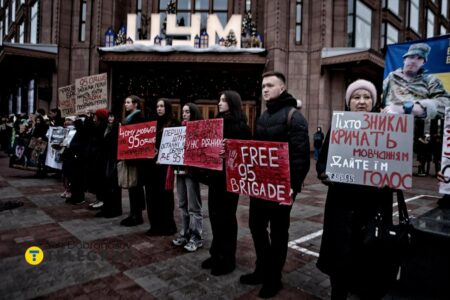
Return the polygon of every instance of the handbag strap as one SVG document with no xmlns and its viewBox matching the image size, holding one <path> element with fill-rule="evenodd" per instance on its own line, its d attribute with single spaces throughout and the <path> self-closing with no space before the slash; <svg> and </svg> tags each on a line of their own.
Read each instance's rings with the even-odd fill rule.
<svg viewBox="0 0 450 300">
<path fill-rule="evenodd" d="M 397 190 L 397 198 L 399 217 L 399 221 L 400 223 L 409 224 L 409 217 L 405 201 L 403 191 L 401 190 Z"/>
</svg>

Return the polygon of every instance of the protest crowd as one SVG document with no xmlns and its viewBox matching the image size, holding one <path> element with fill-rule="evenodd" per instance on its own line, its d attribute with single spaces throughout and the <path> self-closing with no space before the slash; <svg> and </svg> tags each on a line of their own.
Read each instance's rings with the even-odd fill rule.
<svg viewBox="0 0 450 300">
<path fill-rule="evenodd" d="M 173 236 L 172 245 L 193 253 L 203 246 L 203 216 L 200 184 L 208 184 L 208 206 L 212 232 L 210 255 L 199 267 L 210 270 L 212 275 L 219 276 L 234 272 L 238 229 L 236 213 L 240 193 L 250 194 L 249 224 L 256 254 L 254 272 L 240 276 L 240 284 L 262 285 L 259 295 L 262 299 L 273 297 L 283 288 L 281 275 L 286 259 L 292 203 L 301 191 L 303 182 L 310 168 L 310 140 L 307 120 L 298 108 L 297 99 L 288 93 L 285 76 L 277 71 L 262 74 L 262 97 L 267 107 L 256 122 L 256 128 L 253 134 L 243 111 L 241 97 L 236 91 L 223 91 L 219 93 L 216 119 L 220 119 L 220 144 L 215 143 L 213 135 L 203 140 L 206 149 L 210 146 L 218 150 L 216 158 L 209 161 L 209 153 L 198 151 L 194 142 L 188 143 L 190 124 L 203 121 L 198 106 L 187 102 L 182 108 L 182 120 L 176 120 L 169 100 L 159 99 L 154 107 L 144 107 L 145 100 L 131 94 L 123 100 L 122 116 L 115 115 L 105 107 L 85 114 L 62 117 L 57 107 L 48 113 L 41 109 L 32 115 L 14 115 L 3 117 L 0 132 L 1 149 L 9 154 L 11 167 L 33 169 L 38 177 L 53 176 L 62 177 L 62 196 L 69 205 L 85 203 L 85 192 L 96 195 L 96 201 L 89 204 L 91 208 L 99 210 L 95 217 L 112 218 L 122 215 L 122 189 L 129 190 L 130 214 L 120 221 L 120 226 L 136 226 L 144 223 L 142 213 L 146 210 L 149 222 L 148 236 Z M 314 143 L 317 177 L 329 187 L 324 214 L 324 229 L 318 264 L 320 270 L 330 276 L 332 289 L 331 299 L 346 299 L 349 293 L 356 293 L 363 299 L 382 299 L 396 275 L 387 265 L 390 261 L 364 249 L 360 231 L 379 213 L 385 222 L 392 225 L 392 207 L 395 190 L 388 186 L 372 187 L 332 181 L 326 170 L 331 134 L 329 130 L 318 127 Z M 403 107 L 393 102 L 382 111 L 376 87 L 370 81 L 358 80 L 348 86 L 345 97 L 346 112 L 398 114 Z M 167 129 L 186 126 L 185 164 L 161 164 L 162 141 Z M 438 174 L 442 138 L 425 136 L 417 140 L 417 156 L 420 162 L 419 176 L 430 175 L 430 162 L 434 162 Z M 287 157 L 288 169 L 277 174 L 290 182 L 288 188 L 280 182 L 254 181 L 250 176 L 261 177 L 253 168 L 264 166 L 275 168 L 281 165 L 282 154 Z M 151 124 L 154 136 L 138 139 L 135 133 L 131 143 L 137 148 L 126 152 L 135 159 L 121 159 L 121 139 L 130 141 L 129 135 L 136 131 L 124 129 L 141 123 Z M 426 107 L 435 114 L 450 100 L 441 98 L 438 107 L 431 100 L 415 108 L 417 118 L 426 116 Z M 281 153 L 281 146 L 240 147 L 238 151 L 231 150 L 239 143 L 251 140 L 256 146 L 258 142 L 287 143 L 288 147 Z M 203 164 L 215 164 L 216 168 L 204 168 L 186 163 L 188 150 L 196 150 Z M 238 172 L 250 178 L 234 181 L 228 182 L 228 169 L 234 162 L 239 165 L 238 155 L 242 160 Z M 372 279 L 360 280 L 363 270 L 358 269 L 363 261 L 372 261 Z M 148 144 L 155 145 L 152 157 L 139 156 L 138 150 Z M 173 213 L 176 206 L 181 210 L 181 224 L 176 224 Z M 409 55 L 426 56 L 425 50 L 417 47 Z"/>
</svg>

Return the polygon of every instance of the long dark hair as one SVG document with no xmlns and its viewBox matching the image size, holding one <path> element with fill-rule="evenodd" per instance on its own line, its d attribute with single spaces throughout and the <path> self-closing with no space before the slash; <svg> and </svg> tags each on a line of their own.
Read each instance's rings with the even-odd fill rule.
<svg viewBox="0 0 450 300">
<path fill-rule="evenodd" d="M 235 91 L 231 90 L 228 90 L 221 92 L 220 95 L 224 95 L 225 99 L 227 102 L 229 107 L 229 111 L 228 112 L 220 113 L 219 111 L 218 117 L 222 117 L 227 114 L 231 116 L 235 121 L 242 121 L 247 122 L 247 118 L 242 110 L 242 103 L 241 96 Z"/>
<path fill-rule="evenodd" d="M 188 106 L 190 114 L 190 121 L 202 120 L 203 118 L 203 117 L 198 106 L 195 104 L 190 102 L 188 103 L 187 103 L 183 106 Z"/>
</svg>

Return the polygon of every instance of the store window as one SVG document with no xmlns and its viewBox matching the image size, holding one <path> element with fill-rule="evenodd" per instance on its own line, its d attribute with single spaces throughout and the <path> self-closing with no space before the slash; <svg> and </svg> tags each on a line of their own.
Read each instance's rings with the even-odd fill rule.
<svg viewBox="0 0 450 300">
<path fill-rule="evenodd" d="M 409 12 L 408 16 L 409 16 L 408 20 L 409 28 L 413 30 L 417 33 L 419 33 L 419 14 L 420 0 L 410 0 L 409 5 Z"/>
<path fill-rule="evenodd" d="M 396 28 L 391 24 L 387 22 L 383 22 L 382 25 L 382 29 L 381 34 L 382 32 L 381 41 L 381 48 L 383 48 L 388 45 L 391 44 L 398 43 L 399 39 L 399 30 Z"/>
<path fill-rule="evenodd" d="M 38 43 L 38 36 L 39 32 L 38 27 L 39 7 L 39 1 L 37 1 L 32 5 L 31 10 L 31 17 L 30 36 L 30 43 L 34 43 L 32 44 Z"/>
<path fill-rule="evenodd" d="M 441 3 L 441 15 L 445 17 L 446 19 L 448 16 L 448 0 L 442 0 Z"/>
<path fill-rule="evenodd" d="M 427 11 L 427 18 L 426 33 L 427 33 L 426 37 L 429 38 L 434 36 L 435 14 L 434 16 L 434 14 L 429 8 Z"/>
<path fill-rule="evenodd" d="M 23 21 L 22 21 L 19 26 L 19 43 L 23 44 L 25 41 L 25 25 Z"/>
<path fill-rule="evenodd" d="M 360 1 L 349 0 L 348 3 L 347 35 L 347 46 L 351 47 L 362 48 L 371 48 L 372 28 L 372 10 L 366 5 Z"/>
<path fill-rule="evenodd" d="M 302 16 L 303 0 L 296 0 L 296 15 L 295 34 L 295 42 L 300 44 L 302 40 Z"/>
<path fill-rule="evenodd" d="M 393 13 L 393 14 L 398 15 L 399 15 L 399 0 L 383 0 L 383 7 L 387 9 Z"/>
<path fill-rule="evenodd" d="M 136 0 L 136 27 L 138 32 L 141 32 L 141 28 L 142 26 L 141 22 L 142 18 L 142 0 Z"/>
<path fill-rule="evenodd" d="M 10 23 L 9 22 L 9 9 L 7 6 L 5 9 L 5 34 L 8 34 L 9 30 Z"/>
<path fill-rule="evenodd" d="M 216 14 L 224 27 L 228 21 L 228 0 L 159 0 L 159 10 L 161 17 L 161 28 L 165 29 L 166 12 L 176 13 L 178 26 L 190 26 L 191 13 L 199 13 L 201 17 L 201 31 L 206 31 L 207 19 L 208 14 Z"/>
<path fill-rule="evenodd" d="M 440 28 L 440 35 L 445 35 L 447 32 L 447 28 L 446 30 L 445 26 L 441 25 Z"/>
<path fill-rule="evenodd" d="M 80 5 L 80 14 L 79 33 L 79 40 L 80 42 L 84 42 L 86 39 L 86 22 L 87 4 L 87 0 L 81 0 Z"/>
<path fill-rule="evenodd" d="M 11 15 L 11 22 L 14 22 L 15 21 L 16 13 L 16 1 L 14 0 L 10 2 L 11 7 L 10 11 Z"/>
<path fill-rule="evenodd" d="M 251 9 L 252 4 L 252 0 L 246 0 L 245 5 L 245 11 L 250 11 Z"/>
</svg>

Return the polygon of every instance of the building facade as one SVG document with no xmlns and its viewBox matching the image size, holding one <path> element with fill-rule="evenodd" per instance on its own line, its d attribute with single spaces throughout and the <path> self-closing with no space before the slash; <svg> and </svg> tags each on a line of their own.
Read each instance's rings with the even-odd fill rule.
<svg viewBox="0 0 450 300">
<path fill-rule="evenodd" d="M 374 81 L 380 93 L 384 66 L 383 51 L 387 44 L 419 39 L 446 34 L 450 30 L 449 11 L 449 0 L 273 0 L 177 0 L 170 6 L 170 0 L 75 0 L 71 1 L 53 0 L 0 0 L 0 110 L 2 114 L 35 111 L 38 106 L 48 110 L 58 105 L 58 88 L 72 84 L 77 78 L 104 72 L 108 73 L 110 107 L 116 112 L 120 112 L 125 95 L 135 94 L 145 98 L 150 109 L 159 97 L 169 98 L 178 112 L 182 104 L 192 101 L 201 105 L 205 117 L 214 117 L 219 92 L 225 89 L 235 89 L 242 95 L 245 110 L 252 126 L 264 105 L 260 99 L 260 76 L 264 71 L 277 70 L 287 74 L 288 91 L 303 102 L 302 112 L 309 121 L 311 133 L 319 126 L 328 128 L 332 110 L 343 110 L 346 86 L 355 79 L 362 78 Z M 242 52 L 204 52 L 174 51 L 167 53 L 152 51 L 106 51 L 105 45 L 108 28 L 117 33 L 122 26 L 127 26 L 127 14 L 136 14 L 136 39 L 155 39 L 151 34 L 151 14 L 160 14 L 160 26 L 164 31 L 168 9 L 175 13 L 178 26 L 191 26 L 190 21 L 194 12 L 201 15 L 201 29 L 205 27 L 207 14 L 215 14 L 225 25 L 234 14 L 245 16 L 249 10 L 254 24 L 253 35 L 259 33 L 264 51 L 256 53 Z"/>
</svg>

